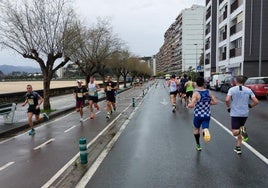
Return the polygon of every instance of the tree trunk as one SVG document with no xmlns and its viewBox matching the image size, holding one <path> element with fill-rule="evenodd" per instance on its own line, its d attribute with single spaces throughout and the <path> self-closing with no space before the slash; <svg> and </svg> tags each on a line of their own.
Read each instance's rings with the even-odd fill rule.
<svg viewBox="0 0 268 188">
<path fill-rule="evenodd" d="M 128 76 L 124 75 L 123 77 L 124 83 L 124 88 L 128 87 L 126 85 L 126 77 Z"/>
<path fill-rule="evenodd" d="M 119 80 L 120 76 L 117 76 L 117 86 L 119 89 Z"/>
<path fill-rule="evenodd" d="M 47 78 L 44 76 L 43 85 L 43 89 L 44 87 L 43 91 L 44 105 L 43 103 L 44 110 L 49 110 L 51 109 L 50 100 L 50 83 L 51 79 Z"/>
</svg>

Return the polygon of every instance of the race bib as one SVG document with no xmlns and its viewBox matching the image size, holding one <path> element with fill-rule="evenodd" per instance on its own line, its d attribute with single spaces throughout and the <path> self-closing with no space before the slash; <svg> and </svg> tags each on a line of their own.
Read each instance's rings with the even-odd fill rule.
<svg viewBox="0 0 268 188">
<path fill-rule="evenodd" d="M 107 86 L 107 91 L 111 91 L 112 89 L 112 87 L 111 86 Z"/>
<path fill-rule="evenodd" d="M 28 99 L 28 104 L 30 105 L 34 105 L 34 100 L 32 99 Z"/>
<path fill-rule="evenodd" d="M 83 93 L 77 93 L 77 97 L 80 98 L 84 97 L 83 96 Z"/>
</svg>

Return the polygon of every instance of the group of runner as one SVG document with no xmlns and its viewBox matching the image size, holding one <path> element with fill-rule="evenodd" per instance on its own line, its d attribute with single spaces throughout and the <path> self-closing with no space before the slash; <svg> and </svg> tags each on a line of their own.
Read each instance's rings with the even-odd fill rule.
<svg viewBox="0 0 268 188">
<path fill-rule="evenodd" d="M 87 98 L 88 102 L 90 111 L 90 119 L 94 119 L 95 116 L 94 111 L 94 106 L 99 112 L 100 108 L 98 104 L 98 93 L 101 89 L 99 85 L 95 82 L 95 77 L 91 76 L 88 83 L 87 87 L 83 86 L 82 83 L 84 83 L 80 80 L 77 81 L 78 85 L 74 90 L 73 94 L 76 100 L 76 111 L 80 113 L 80 121 L 83 121 L 83 110 L 85 106 L 85 101 Z M 114 111 L 116 110 L 116 97 L 115 99 L 116 92 L 118 88 L 116 83 L 112 81 L 110 76 L 107 76 L 104 85 L 104 89 L 106 96 L 106 118 L 110 120 L 110 114 Z"/>
<path fill-rule="evenodd" d="M 176 96 L 179 95 L 180 99 L 185 98 L 185 108 L 194 108 L 194 116 L 193 120 L 194 130 L 193 132 L 196 144 L 196 150 L 201 151 L 202 149 L 200 143 L 200 134 L 201 130 L 204 138 L 205 142 L 210 142 L 211 136 L 209 130 L 209 124 L 211 115 L 210 106 L 212 105 L 216 105 L 218 102 L 214 95 L 208 90 L 204 88 L 205 81 L 203 77 L 198 77 L 194 83 L 189 76 L 187 79 L 187 75 L 184 75 L 183 78 L 179 77 L 178 80 L 175 75 L 172 75 L 170 80 L 166 83 L 170 89 L 170 97 L 172 108 L 172 112 L 176 112 Z M 230 88 L 227 94 L 225 101 L 226 106 L 227 110 L 230 114 L 231 118 L 231 127 L 233 136 L 237 137 L 237 141 L 234 150 L 239 156 L 242 152 L 241 149 L 241 145 L 242 141 L 248 141 L 248 135 L 246 131 L 245 124 L 249 113 L 249 109 L 257 105 L 258 104 L 258 100 L 252 91 L 252 90 L 244 86 L 245 77 L 241 75 L 236 76 L 236 86 Z"/>
</svg>

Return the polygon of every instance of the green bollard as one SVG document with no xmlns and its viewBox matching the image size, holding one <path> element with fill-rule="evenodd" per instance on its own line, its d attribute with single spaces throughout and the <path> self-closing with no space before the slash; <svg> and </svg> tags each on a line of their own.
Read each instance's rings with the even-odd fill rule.
<svg viewBox="0 0 268 188">
<path fill-rule="evenodd" d="M 135 98 L 132 98 L 132 107 L 135 107 Z"/>
<path fill-rule="evenodd" d="M 80 159 L 81 164 L 87 164 L 88 160 L 86 159 L 88 158 L 87 149 L 86 139 L 84 138 L 80 138 L 79 143 Z"/>
</svg>

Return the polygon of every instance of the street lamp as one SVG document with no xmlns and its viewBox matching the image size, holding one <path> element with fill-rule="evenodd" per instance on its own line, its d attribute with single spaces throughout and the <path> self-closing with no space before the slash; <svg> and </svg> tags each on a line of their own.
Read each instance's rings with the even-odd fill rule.
<svg viewBox="0 0 268 188">
<path fill-rule="evenodd" d="M 195 68 L 197 73 L 197 44 L 196 43 L 194 44 L 196 48 L 196 65 Z"/>
</svg>

